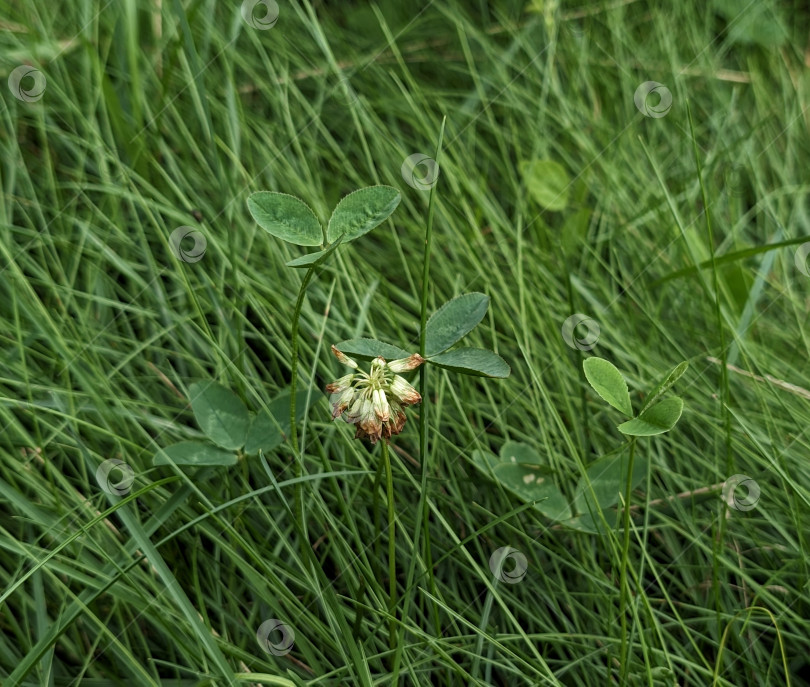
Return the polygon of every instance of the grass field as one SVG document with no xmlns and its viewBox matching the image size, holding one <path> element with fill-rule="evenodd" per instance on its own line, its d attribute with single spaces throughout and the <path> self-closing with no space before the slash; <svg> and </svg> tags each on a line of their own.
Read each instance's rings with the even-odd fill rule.
<svg viewBox="0 0 810 687">
<path fill-rule="evenodd" d="M 0 681 L 4 685 L 607 685 L 810 685 L 810 206 L 810 16 L 805 3 L 719 0 L 667 5 L 637 1 L 278 2 L 278 13 L 235 0 L 79 0 L 57 3 L 0 1 L 0 152 Z M 308 251 L 265 233 L 248 211 L 247 196 L 262 189 L 297 195 L 325 222 L 343 195 L 377 183 L 400 189 L 402 201 L 389 219 L 312 271 L 300 312 L 297 381 L 306 401 L 297 441 L 222 467 L 155 465 L 154 456 L 170 444 L 203 437 L 190 404 L 190 385 L 214 379 L 258 412 L 291 384 L 293 312 L 305 272 L 284 265 Z M 332 420 L 324 385 L 347 372 L 330 354 L 330 345 L 354 337 L 375 337 L 413 352 L 419 350 L 423 285 L 429 312 L 465 291 L 489 295 L 488 313 L 463 344 L 495 350 L 512 368 L 506 380 L 456 375 L 432 365 L 403 432 L 392 440 L 393 541 L 382 446 L 354 440 L 350 425 Z M 601 534 L 560 522 L 474 465 L 474 457 L 518 445 L 540 457 L 543 473 L 570 504 L 593 461 L 633 450 L 643 473 L 629 505 L 605 508 Z M 627 379 L 634 407 L 675 364 L 690 363 L 672 391 L 685 400 L 682 418 L 668 433 L 631 442 L 615 428 L 624 419 L 587 385 L 582 361 L 595 355 L 612 362 Z M 422 190 L 402 173 L 403 160 L 415 154 L 438 159 L 438 176 Z M 122 494 L 103 489 L 96 470 L 111 459 L 134 480 Z M 511 546 L 514 577 L 498 573 L 494 553 Z M 429 207 L 433 210 L 429 280 L 422 281 Z M 563 324 L 579 313 L 589 319 L 567 342 Z"/>
</svg>

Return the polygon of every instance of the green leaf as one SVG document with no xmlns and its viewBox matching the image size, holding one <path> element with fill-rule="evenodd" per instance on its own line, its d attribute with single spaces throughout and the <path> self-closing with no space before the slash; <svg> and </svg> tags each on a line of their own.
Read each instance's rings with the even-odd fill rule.
<svg viewBox="0 0 810 687">
<path fill-rule="evenodd" d="M 601 532 L 603 528 L 599 516 L 599 510 L 603 511 L 617 504 L 626 488 L 629 455 L 625 446 L 620 451 L 597 459 L 586 470 L 586 476 L 578 482 L 575 492 L 573 507 L 579 517 L 566 525 L 592 532 Z M 645 478 L 649 465 L 649 458 L 637 454 L 634 461 L 632 479 L 633 489 Z"/>
<path fill-rule="evenodd" d="M 250 420 L 247 409 L 238 396 L 223 386 L 211 380 L 192 384 L 189 388 L 189 392 L 192 409 L 199 427 L 210 440 L 221 447 L 233 450 L 241 448 L 244 444 Z"/>
<path fill-rule="evenodd" d="M 670 389 L 685 372 L 689 365 L 688 361 L 683 361 L 669 372 L 662 382 L 650 393 L 639 413 L 641 415 L 657 401 L 664 393 Z"/>
<path fill-rule="evenodd" d="M 153 461 L 155 465 L 171 465 L 171 464 L 195 466 L 231 466 L 236 464 L 237 458 L 235 453 L 207 443 L 192 441 L 184 441 L 169 446 L 162 449 L 155 454 Z"/>
<path fill-rule="evenodd" d="M 555 521 L 566 520 L 571 517 L 571 512 L 568 502 L 552 480 L 550 475 L 539 466 L 528 464 L 508 464 L 500 463 L 493 472 L 500 483 L 507 489 L 523 500 L 528 501 L 537 501 L 535 508 L 548 518 Z"/>
<path fill-rule="evenodd" d="M 714 0 L 713 4 L 716 11 L 726 19 L 728 23 L 727 29 L 729 43 L 755 44 L 767 48 L 782 46 L 790 36 L 776 10 L 767 3 L 750 2 L 746 0 Z"/>
<path fill-rule="evenodd" d="M 627 447 L 623 446 L 619 451 L 599 458 L 586 468 L 587 480 L 584 476 L 578 483 L 575 491 L 574 502 L 575 509 L 579 514 L 588 512 L 587 504 L 594 504 L 588 485 L 589 481 L 596 499 L 595 504 L 604 509 L 612 506 L 619 502 L 620 496 L 626 488 L 627 469 L 629 456 Z M 633 486 L 639 484 L 646 474 L 647 461 L 641 456 L 637 454 L 634 461 L 632 482 Z"/>
<path fill-rule="evenodd" d="M 306 268 L 318 265 L 324 262 L 327 257 L 340 245 L 343 240 L 343 235 L 337 240 L 324 250 L 302 256 L 286 263 L 286 266 L 297 268 Z"/>
<path fill-rule="evenodd" d="M 618 426 L 619 431 L 627 435 L 636 436 L 651 436 L 667 432 L 679 421 L 683 408 L 683 399 L 676 397 L 664 400 L 653 406 L 637 417 Z"/>
<path fill-rule="evenodd" d="M 290 391 L 286 390 L 269 402 L 267 410 L 260 410 L 254 417 L 249 428 L 244 450 L 247 455 L 255 455 L 261 450 L 265 453 L 272 451 L 283 443 L 290 431 Z M 296 395 L 296 422 L 300 421 L 304 416 L 307 391 L 298 391 Z"/>
<path fill-rule="evenodd" d="M 556 211 L 562 210 L 567 206 L 570 189 L 570 177 L 563 166 L 553 160 L 536 160 L 534 161 L 521 163 L 520 170 L 526 184 L 527 189 L 532 198 L 541 206 L 549 210 Z"/>
<path fill-rule="evenodd" d="M 498 378 L 505 378 L 509 376 L 511 369 L 504 359 L 490 350 L 463 347 L 434 356 L 428 362 L 453 371 L 468 375 Z"/>
<path fill-rule="evenodd" d="M 485 451 L 475 450 L 471 456 L 472 462 L 481 472 L 500 483 L 503 487 L 525 501 L 537 501 L 535 508 L 544 515 L 553 520 L 567 520 L 572 516 L 567 500 L 552 481 L 549 469 L 541 460 L 539 455 L 528 445 L 509 442 L 502 448 L 501 459 Z"/>
<path fill-rule="evenodd" d="M 351 357 L 363 360 L 369 360 L 381 356 L 387 361 L 400 359 L 409 357 L 412 354 L 398 347 L 378 340 L 367 338 L 358 338 L 341 342 L 335 345 L 340 351 Z"/>
<path fill-rule="evenodd" d="M 307 268 L 311 266 L 319 264 L 333 249 L 331 248 L 320 251 L 314 253 L 310 253 L 287 262 L 285 266 L 296 268 Z"/>
<path fill-rule="evenodd" d="M 262 191 L 251 194 L 247 201 L 248 208 L 255 221 L 264 229 L 273 236 L 294 244 L 304 246 L 320 246 L 323 242 L 323 235 L 320 222 L 311 208 L 301 200 L 291 195 L 282 193 Z"/>
<path fill-rule="evenodd" d="M 531 446 L 527 444 L 510 440 L 505 442 L 502 446 L 499 453 L 500 460 L 506 463 L 518 463 L 538 465 L 543 465 L 544 463 L 536 450 Z"/>
<path fill-rule="evenodd" d="M 625 380 L 617 368 L 607 360 L 596 357 L 590 357 L 583 362 L 583 367 L 587 381 L 602 399 L 621 412 L 628 416 L 633 416 L 632 407 L 627 385 Z"/>
<path fill-rule="evenodd" d="M 587 233 L 589 227 L 592 214 L 592 210 L 588 208 L 584 207 L 576 210 L 566 218 L 561 231 L 561 244 L 566 254 L 570 254 L 579 248 Z"/>
<path fill-rule="evenodd" d="M 379 185 L 365 188 L 353 192 L 343 198 L 336 207 L 329 221 L 327 229 L 327 240 L 331 243 L 343 235 L 347 243 L 369 232 L 388 218 L 397 207 L 401 199 L 400 191 L 392 187 Z"/>
<path fill-rule="evenodd" d="M 445 303 L 430 317 L 426 325 L 425 338 L 425 344 L 426 356 L 433 356 L 446 350 L 467 334 L 481 321 L 485 314 L 489 303 L 489 297 L 482 293 L 474 292 L 461 295 Z"/>
</svg>

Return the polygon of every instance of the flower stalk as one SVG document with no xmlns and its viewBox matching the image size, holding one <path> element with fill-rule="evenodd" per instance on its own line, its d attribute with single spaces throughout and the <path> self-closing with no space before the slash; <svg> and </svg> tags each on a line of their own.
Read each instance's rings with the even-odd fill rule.
<svg viewBox="0 0 810 687">
<path fill-rule="evenodd" d="M 382 445 L 383 462 L 386 473 L 388 509 L 389 543 L 388 562 L 389 588 L 389 601 L 388 610 L 391 617 L 389 625 L 389 648 L 394 649 L 396 645 L 396 631 L 397 627 L 396 608 L 397 603 L 396 570 L 395 529 L 395 515 L 394 502 L 393 479 L 388 443 L 384 441 Z"/>
<path fill-rule="evenodd" d="M 298 356 L 298 336 L 300 315 L 307 287 L 314 273 L 314 267 L 308 269 L 299 289 L 291 326 L 291 352 L 292 356 L 291 367 L 290 400 L 290 440 L 294 456 L 295 470 L 295 477 L 299 479 L 295 486 L 295 516 L 302 532 L 306 533 L 306 524 L 303 509 L 303 485 L 300 480 L 303 474 L 303 458 L 300 454 L 298 441 L 296 421 L 296 399 Z M 302 540 L 302 551 L 308 546 L 308 542 Z"/>
<path fill-rule="evenodd" d="M 341 363 L 356 370 L 326 385 L 326 390 L 330 395 L 333 419 L 342 418 L 345 422 L 356 425 L 355 439 L 366 439 L 373 445 L 382 439 L 382 461 L 386 475 L 389 541 L 388 561 L 389 593 L 388 611 L 390 616 L 389 633 L 389 645 L 392 650 L 396 647 L 397 635 L 396 607 L 397 603 L 396 572 L 395 512 L 392 470 L 388 446 L 391 436 L 401 433 L 406 421 L 404 408 L 421 402 L 422 397 L 399 373 L 413 370 L 424 363 L 424 358 L 416 353 L 408 357 L 388 362 L 380 356 L 371 361 L 369 373 L 361 370 L 358 363 L 332 345 L 332 352 Z"/>
</svg>

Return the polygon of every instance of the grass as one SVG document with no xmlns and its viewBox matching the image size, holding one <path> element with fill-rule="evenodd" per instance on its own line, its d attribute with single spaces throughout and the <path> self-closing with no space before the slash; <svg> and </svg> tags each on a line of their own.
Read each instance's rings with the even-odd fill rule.
<svg viewBox="0 0 810 687">
<path fill-rule="evenodd" d="M 694 1 L 658 13 L 645 2 L 542 3 L 543 12 L 528 12 L 528 3 L 284 3 L 271 31 L 251 29 L 233 3 L 179 0 L 103 3 L 80 0 L 60 6 L 7 2 L 1 7 L 4 81 L 18 64 L 34 63 L 48 78 L 42 100 L 23 103 L 2 87 L 0 243 L 0 670 L 3 685 L 373 685 L 402 684 L 583 685 L 626 684 L 733 685 L 806 684 L 810 679 L 808 527 L 810 476 L 808 424 L 810 280 L 794 264 L 795 247 L 808 235 L 808 13 L 798 2 L 777 5 L 789 35 L 780 47 L 743 42 L 734 35 L 757 2 L 727 20 Z M 434 204 L 429 309 L 466 290 L 490 295 L 490 313 L 465 343 L 494 349 L 512 365 L 512 377 L 498 383 L 431 372 L 426 455 L 419 453 L 418 408 L 392 449 L 398 613 L 388 612 L 386 482 L 376 479 L 382 452 L 352 441 L 349 426 L 330 423 L 322 386 L 341 374 L 328 345 L 353 336 L 374 336 L 417 351 L 428 194 L 404 184 L 399 167 L 412 152 L 432 155 L 447 116 Z M 403 202 L 390 220 L 314 275 L 301 309 L 299 385 L 312 391 L 298 437 L 305 461 L 297 483 L 291 446 L 227 469 L 175 470 L 151 465 L 157 447 L 198 436 L 186 393 L 191 382 L 216 378 L 258 410 L 290 383 L 290 320 L 302 274 L 283 265 L 301 253 L 259 230 L 244 205 L 249 192 L 268 188 L 303 197 L 323 219 L 343 194 L 376 182 L 402 188 Z M 676 387 L 687 408 L 673 432 L 635 447 L 652 461 L 647 481 L 636 491 L 625 569 L 621 527 L 603 538 L 559 527 L 471 467 L 474 449 L 497 450 L 507 440 L 526 442 L 541 452 L 568 498 L 587 464 L 621 445 L 616 417 L 585 384 L 581 361 L 591 353 L 611 360 L 627 376 L 634 400 L 681 359 L 691 366 Z M 557 160 L 571 177 L 566 210 L 542 210 L 527 191 L 521 161 Z M 94 471 L 107 458 L 123 459 L 135 473 L 131 494 L 121 500 L 100 490 Z M 762 492 L 754 510 L 725 508 L 718 485 L 738 472 L 755 479 Z M 571 350 L 561 338 L 562 323 L 573 313 L 586 313 L 601 325 L 593 351 Z M 643 117 L 632 98 L 643 81 L 663 82 L 672 93 L 672 109 L 662 118 Z M 269 618 L 279 618 L 296 633 L 293 651 L 280 657 L 260 651 L 256 631 Z M 528 572 L 519 584 L 503 584 L 489 570 L 490 555 L 507 545 L 527 556 Z M 199 229 L 208 243 L 202 260 L 187 264 L 171 254 L 169 236 L 179 225 Z M 293 500 L 300 483 L 312 556 L 304 555 Z M 631 587 L 625 624 L 619 616 L 622 574 Z M 796 243 L 761 252 L 744 251 L 792 239 Z M 429 539 L 422 534 L 421 499 L 425 499 Z M 702 269 L 660 281 L 699 263 Z M 392 619 L 399 641 L 388 646 Z"/>
</svg>

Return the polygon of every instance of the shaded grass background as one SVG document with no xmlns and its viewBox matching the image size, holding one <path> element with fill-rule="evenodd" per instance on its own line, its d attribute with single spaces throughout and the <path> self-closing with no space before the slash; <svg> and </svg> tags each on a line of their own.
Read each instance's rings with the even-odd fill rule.
<svg viewBox="0 0 810 687">
<path fill-rule="evenodd" d="M 4 5 L 3 70 L 31 61 L 48 77 L 42 101 L 24 104 L 2 89 L 0 241 L 0 575 L 7 594 L 0 613 L 0 664 L 5 684 L 300 684 L 389 684 L 392 659 L 387 644 L 384 495 L 373 490 L 379 452 L 350 441 L 349 427 L 331 424 L 321 388 L 342 371 L 328 354 L 329 343 L 363 334 L 415 348 L 426 195 L 404 184 L 399 169 L 407 154 L 432 152 L 442 115 L 448 116 L 437 201 L 431 292 L 433 306 L 467 289 L 490 294 L 491 311 L 467 343 L 494 348 L 513 365 L 510 380 L 489 382 L 434 373 L 428 466 L 435 590 L 420 576 L 405 625 L 400 678 L 403 684 L 604 684 L 615 677 L 619 642 L 617 550 L 609 540 L 559 529 L 474 471 L 466 457 L 477 447 L 496 451 L 509 438 L 540 449 L 569 498 L 584 466 L 620 444 L 616 417 L 585 388 L 580 353 L 566 347 L 559 330 L 569 314 L 585 312 L 601 324 L 596 354 L 612 360 L 629 378 L 634 402 L 671 366 L 687 358 L 692 367 L 676 388 L 688 405 L 673 433 L 638 445 L 653 460 L 650 481 L 633 496 L 640 507 L 631 547 L 632 576 L 640 587 L 633 606 L 631 675 L 640 684 L 782 684 L 782 651 L 794 684 L 808 683 L 808 400 L 731 371 L 725 381 L 710 355 L 808 389 L 808 278 L 795 268 L 791 247 L 728 263 L 716 269 L 723 338 L 715 315 L 712 270 L 655 285 L 656 280 L 717 254 L 808 235 L 807 14 L 797 2 L 775 6 L 790 34 L 781 47 L 732 41 L 729 24 L 697 3 L 676 4 L 663 15 L 644 2 L 545 5 L 540 14 L 517 2 L 435 3 L 413 8 L 393 3 L 285 3 L 272 31 L 250 29 L 232 3 L 127 1 Z M 303 312 L 301 375 L 313 392 L 305 426 L 307 527 L 323 573 L 306 568 L 292 529 L 289 449 L 224 470 L 172 472 L 150 464 L 157 447 L 198 435 L 185 395 L 190 382 L 211 377 L 231 386 L 256 410 L 289 382 L 289 318 L 300 275 L 283 266 L 299 253 L 261 232 L 246 213 L 245 198 L 254 189 L 278 190 L 302 196 L 324 220 L 341 195 L 372 182 L 401 187 L 404 200 L 390 222 L 351 246 L 312 282 Z M 411 558 L 425 559 L 424 541 L 413 547 L 420 482 L 414 413 L 395 447 L 400 597 Z M 545 213 L 528 197 L 518 164 L 533 158 L 555 159 L 572 175 L 569 208 Z M 750 475 L 763 489 L 756 510 L 726 512 L 715 490 L 646 509 L 644 503 L 718 484 L 735 472 Z M 91 526 L 95 516 L 113 505 L 93 478 L 99 462 L 119 457 L 134 469 L 137 496 Z M 647 79 L 664 83 L 673 93 L 673 109 L 662 119 L 643 118 L 632 102 L 636 86 Z M 507 544 L 528 556 L 529 572 L 518 585 L 493 584 L 488 557 Z M 254 633 L 270 617 L 281 618 L 295 630 L 295 649 L 285 658 L 260 652 Z M 189 265 L 172 256 L 167 237 L 178 225 L 194 226 L 208 239 L 204 259 Z M 686 104 L 691 108 L 709 202 L 703 205 L 689 132 Z M 707 240 L 707 212 L 713 221 L 715 245 Z"/>
</svg>

